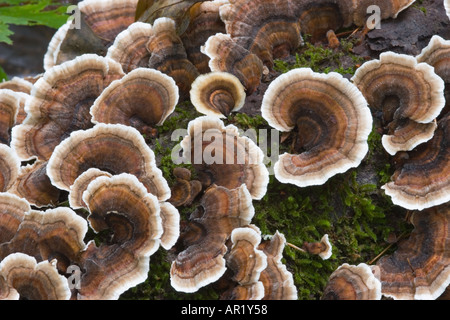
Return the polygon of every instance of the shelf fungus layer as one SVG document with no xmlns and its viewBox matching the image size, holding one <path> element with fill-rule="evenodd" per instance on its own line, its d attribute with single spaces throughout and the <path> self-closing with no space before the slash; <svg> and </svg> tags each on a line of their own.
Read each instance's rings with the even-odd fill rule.
<svg viewBox="0 0 450 320">
<path fill-rule="evenodd" d="M 0 247 L 0 260 L 13 253 L 17 252 L 21 252 L 33 257 L 38 261 L 52 260 L 56 258 L 55 265 L 60 274 L 65 274 L 70 265 L 80 265 L 79 254 L 85 247 L 84 239 L 88 229 L 86 221 L 69 208 L 63 207 L 53 208 L 45 211 L 31 210 L 25 215 L 18 228 L 13 238 L 8 243 L 3 243 Z"/>
<path fill-rule="evenodd" d="M 357 265 L 351 265 L 344 263 L 335 270 L 330 276 L 323 292 L 322 300 L 380 300 L 382 296 L 382 286 L 380 281 L 377 277 L 372 267 L 364 263 Z"/>
<path fill-rule="evenodd" d="M 1 192 L 0 195 L 0 247 L 5 243 L 10 241 L 16 233 L 26 214 L 30 212 L 31 208 L 29 203 L 24 199 L 20 198 L 17 196 L 8 192 Z"/>
<path fill-rule="evenodd" d="M 149 193 L 142 183 L 133 175 L 127 173 L 123 173 L 118 175 L 109 176 L 100 176 L 90 182 L 86 190 L 83 194 L 83 200 L 87 207 L 90 213 L 88 220 L 93 230 L 100 232 L 111 229 L 112 235 L 110 242 L 121 245 L 121 247 L 128 250 L 137 256 L 150 256 L 159 248 L 160 238 L 163 232 L 163 229 L 158 199 L 153 195 Z"/>
<path fill-rule="evenodd" d="M 122 32 L 118 34 L 113 43 L 108 49 L 106 56 L 120 63 L 124 72 L 127 73 L 137 68 L 148 67 L 148 64 L 151 54 L 147 49 L 147 43 L 153 34 L 153 29 L 151 24 L 142 22 L 135 22 Z"/>
<path fill-rule="evenodd" d="M 55 261 L 43 261 L 38 263 L 34 258 L 22 253 L 13 253 L 0 262 L 0 276 L 4 281 L 7 287 L 16 293 L 12 295 L 15 299 L 32 300 L 69 300 L 71 295 L 67 279 L 63 276 L 59 274 L 55 266 Z"/>
<path fill-rule="evenodd" d="M 197 110 L 199 112 L 206 115 L 219 117 L 220 118 L 226 118 L 231 112 L 235 112 L 239 110 L 244 106 L 246 95 L 244 87 L 237 77 L 227 72 L 212 72 L 198 76 L 192 84 L 190 95 L 191 102 Z"/>
<path fill-rule="evenodd" d="M 226 31 L 236 43 L 252 53 L 256 54 L 268 68 L 272 68 L 274 59 L 282 58 L 286 57 L 299 47 L 302 41 L 299 18 L 296 14 L 296 5 L 294 1 L 274 0 L 276 1 L 260 0 L 253 1 L 247 0 L 232 0 L 227 4 L 222 5 L 219 9 L 221 18 L 225 23 Z"/>
<path fill-rule="evenodd" d="M 12 127 L 16 124 L 16 120 L 19 110 L 19 97 L 14 91 L 7 89 L 0 89 L 0 143 L 8 145 L 10 144 L 11 136 L 11 131 Z"/>
<path fill-rule="evenodd" d="M 286 244 L 285 236 L 277 231 L 269 240 L 262 241 L 258 248 L 260 250 L 267 256 L 267 267 L 261 272 L 260 279 L 264 287 L 264 295 L 263 300 L 297 300 L 297 289 L 294 283 L 293 274 L 289 272 L 286 266 L 282 261 L 284 248 Z"/>
<path fill-rule="evenodd" d="M 211 36 L 217 33 L 226 33 L 224 22 L 220 19 L 219 9 L 222 5 L 228 3 L 228 0 L 215 0 L 213 1 L 204 1 L 198 2 L 192 5 L 189 10 L 189 24 L 185 31 L 180 36 L 183 42 L 188 58 L 202 75 L 211 71 L 208 64 L 210 58 L 201 52 L 201 47 L 207 40 Z"/>
<path fill-rule="evenodd" d="M 160 201 L 164 201 L 170 198 L 170 189 L 160 169 L 156 167 L 154 152 L 149 148 L 141 134 L 134 128 L 120 124 L 105 124 L 99 123 L 90 129 L 76 131 L 56 147 L 47 165 L 47 173 L 53 185 L 63 190 L 70 191 L 70 188 L 81 174 L 90 168 L 94 168 L 114 174 L 127 173 L 133 174 L 145 185 L 149 192 L 157 196 Z"/>
<path fill-rule="evenodd" d="M 251 95 L 259 86 L 265 69 L 262 60 L 256 55 L 235 42 L 229 34 L 218 33 L 210 37 L 201 48 L 201 52 L 209 57 L 209 67 L 212 72 L 227 72 L 236 76 L 245 87 L 247 95 Z"/>
<path fill-rule="evenodd" d="M 217 117 L 203 116 L 191 121 L 188 126 L 188 135 L 184 138 L 180 144 L 183 150 L 183 157 L 184 161 L 191 163 L 199 176 L 199 180 L 206 186 L 214 184 L 228 188 L 233 189 L 245 184 L 253 199 L 261 199 L 266 193 L 269 180 L 269 173 L 264 163 L 264 156 L 262 151 L 250 138 L 240 135 L 238 128 L 232 125 L 225 126 L 223 122 Z"/>
<path fill-rule="evenodd" d="M 41 160 L 48 160 L 57 145 L 74 131 L 87 129 L 93 126 L 89 110 L 94 101 L 111 82 L 120 78 L 124 75 L 120 65 L 115 61 L 92 54 L 87 54 L 50 69 L 37 81 L 26 104 L 25 111 L 29 114 L 22 124 L 13 128 L 11 145 L 22 160 L 37 158 Z"/>
<path fill-rule="evenodd" d="M 31 204 L 39 208 L 51 206 L 57 206 L 61 193 L 59 189 L 52 185 L 46 171 L 47 167 L 47 161 L 38 160 L 31 164 L 20 167 L 19 174 L 13 185 L 8 191 L 28 200 L 27 201 Z"/>
<path fill-rule="evenodd" d="M 178 93 L 178 88 L 174 80 L 165 74 L 157 70 L 146 68 L 139 68 L 133 70 L 120 79 L 111 83 L 100 95 L 95 101 L 90 110 L 93 123 L 117 123 L 131 126 L 137 129 L 140 133 L 150 137 L 155 135 L 156 126 L 162 125 L 167 117 L 174 111 L 179 98 Z"/>
<path fill-rule="evenodd" d="M 181 100 L 188 99 L 191 84 L 200 73 L 188 58 L 182 41 L 176 30 L 175 21 L 169 18 L 163 17 L 155 20 L 153 24 L 153 34 L 150 38 L 147 44 L 147 49 L 151 54 L 148 64 L 149 68 L 156 69 L 166 74 L 174 79 L 179 89 Z"/>
<path fill-rule="evenodd" d="M 232 231 L 230 239 L 231 241 L 231 246 L 225 257 L 227 268 L 230 272 L 231 281 L 235 282 L 235 286 L 222 295 L 220 299 L 226 299 L 241 300 L 245 299 L 250 300 L 261 300 L 264 296 L 264 288 L 263 283 L 259 281 L 261 273 L 267 266 L 267 257 L 258 247 L 262 239 L 260 231 L 255 226 L 247 227 L 237 228 Z"/>
<path fill-rule="evenodd" d="M 450 283 L 450 257 L 449 250 L 450 204 L 446 203 L 423 211 L 414 211 L 410 219 L 414 227 L 408 239 L 402 240 L 393 254 L 382 257 L 376 264 L 380 269 L 380 277 L 383 295 L 400 300 L 433 300 L 437 298 L 443 293 Z"/>
<path fill-rule="evenodd" d="M 135 21 L 135 13 L 138 0 L 84 0 L 77 3 L 79 11 L 75 11 L 74 15 L 75 19 L 69 19 L 64 25 L 59 28 L 50 41 L 46 52 L 44 56 L 43 66 L 46 71 L 57 65 L 73 59 L 80 55 L 88 53 L 93 53 L 103 56 L 107 53 L 108 47 L 110 47 L 119 33 L 124 30 Z"/>
<path fill-rule="evenodd" d="M 369 104 L 374 115 L 380 117 L 381 125 L 390 137 L 383 140 L 383 144 L 388 152 L 392 155 L 399 151 L 410 151 L 419 144 L 425 142 L 430 139 L 430 134 L 425 134 L 421 131 L 431 132 L 433 128 L 433 122 L 441 112 L 445 105 L 444 92 L 444 81 L 434 72 L 434 68 L 426 63 L 418 63 L 415 57 L 391 52 L 383 52 L 378 60 L 374 60 L 364 63 L 355 73 L 352 79 L 353 83 L 360 89 Z"/>
<path fill-rule="evenodd" d="M 200 206 L 190 215 L 189 220 L 181 229 L 180 237 L 175 247 L 178 253 L 172 264 L 170 272 L 171 284 L 177 291 L 188 292 L 195 292 L 205 286 L 218 280 L 226 272 L 226 262 L 224 257 L 227 251 L 226 242 L 234 229 L 248 225 L 255 214 L 251 197 L 245 185 L 235 189 L 228 189 L 224 187 L 213 185 L 206 190 L 200 202 Z"/>
<path fill-rule="evenodd" d="M 450 136 L 450 114 L 438 121 L 438 126 L 432 139 L 426 143 L 422 144 L 412 151 L 407 153 L 407 157 L 398 167 L 391 178 L 391 181 L 381 187 L 392 200 L 394 204 L 398 205 L 410 210 L 421 210 L 450 201 L 450 152 L 448 146 L 448 140 Z"/>
<path fill-rule="evenodd" d="M 368 150 L 367 138 L 372 129 L 372 117 L 366 101 L 359 90 L 347 80 L 337 73 L 322 74 L 314 73 L 310 68 L 299 68 L 288 72 L 280 76 L 270 84 L 263 98 L 262 107 L 262 115 L 272 127 L 278 130 L 287 132 L 292 131 L 292 140 L 291 151 L 280 156 L 274 168 L 276 178 L 281 182 L 294 184 L 301 187 L 324 184 L 330 177 L 359 165 Z"/>
<path fill-rule="evenodd" d="M 446 104 L 443 110 L 438 118 L 445 116 L 450 110 L 450 40 L 446 40 L 441 37 L 435 34 L 431 39 L 429 43 L 416 58 L 418 62 L 424 62 L 434 67 L 434 72 L 444 80 L 445 86 L 444 93 Z"/>
<path fill-rule="evenodd" d="M 15 153 L 13 149 L 4 144 L 0 144 L 0 192 L 4 192 L 11 188 L 17 179 L 18 178 L 21 162 Z"/>
</svg>

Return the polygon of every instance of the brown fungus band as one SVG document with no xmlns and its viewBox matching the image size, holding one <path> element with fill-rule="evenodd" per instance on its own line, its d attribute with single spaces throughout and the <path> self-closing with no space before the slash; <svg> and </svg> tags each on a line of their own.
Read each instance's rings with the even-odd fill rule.
<svg viewBox="0 0 450 320">
<path fill-rule="evenodd" d="M 298 17 L 296 15 L 296 5 L 294 1 L 287 1 L 277 0 L 273 1 L 263 0 L 252 1 L 248 0 L 230 0 L 229 4 L 225 4 L 220 7 L 220 17 L 225 23 L 227 34 L 239 45 L 250 52 L 258 56 L 268 68 L 272 68 L 274 59 L 286 57 L 301 45 L 302 39 L 300 32 L 300 25 Z"/>
<path fill-rule="evenodd" d="M 406 151 L 411 150 L 419 144 L 429 140 L 432 136 L 435 126 L 433 122 L 442 110 L 445 104 L 444 93 L 444 82 L 434 71 L 433 67 L 425 63 L 418 63 L 414 57 L 402 54 L 398 54 L 391 52 L 383 52 L 378 60 L 372 60 L 365 63 L 357 70 L 352 78 L 353 83 L 360 89 L 374 114 L 381 113 L 381 124 L 387 136 L 382 139 L 384 148 L 392 155 L 399 151 Z"/>
<path fill-rule="evenodd" d="M 13 290 L 14 294 L 9 295 L 14 299 L 33 300 L 69 300 L 71 295 L 67 279 L 63 276 L 59 274 L 55 266 L 55 261 L 43 261 L 38 263 L 34 258 L 22 253 L 13 253 L 0 262 L 0 282 L 4 281 L 5 285 L 9 290 Z"/>
<path fill-rule="evenodd" d="M 198 76 L 192 84 L 190 95 L 190 99 L 196 110 L 205 115 L 214 116 L 221 118 L 225 118 L 230 114 L 239 110 L 244 106 L 246 96 L 245 89 L 237 77 L 227 72 L 212 72 Z"/>
<path fill-rule="evenodd" d="M 133 174 L 145 185 L 149 192 L 157 196 L 160 201 L 166 201 L 170 196 L 170 189 L 160 169 L 156 167 L 154 152 L 149 148 L 141 134 L 135 128 L 119 124 L 104 124 L 100 123 L 88 130 L 75 131 L 55 149 L 48 163 L 47 173 L 53 185 L 63 190 L 70 191 L 70 188 L 81 174 L 90 168 L 94 168 L 114 174 L 127 173 Z"/>
<path fill-rule="evenodd" d="M 444 108 L 438 118 L 439 119 L 443 117 L 450 112 L 450 40 L 444 40 L 441 36 L 434 35 L 431 39 L 429 43 L 421 52 L 416 58 L 419 63 L 424 62 L 434 67 L 434 72 L 443 79 L 445 85 L 444 94 L 446 103 Z"/>
<path fill-rule="evenodd" d="M 275 165 L 275 175 L 278 180 L 285 183 L 291 183 L 301 187 L 324 184 L 330 177 L 359 165 L 368 150 L 367 138 L 372 129 L 372 118 L 365 99 L 354 85 L 337 73 L 322 74 L 314 73 L 310 68 L 298 68 L 281 75 L 270 84 L 263 98 L 262 107 L 262 115 L 272 127 L 280 131 L 294 132 L 291 151 L 280 156 Z"/>
<path fill-rule="evenodd" d="M 262 60 L 256 55 L 252 53 L 234 41 L 229 34 L 218 33 L 210 37 L 201 48 L 201 52 L 209 57 L 209 66 L 212 72 L 227 72 L 232 74 L 238 78 L 246 89 L 246 94 L 251 95 L 258 87 L 260 85 L 264 70 L 264 66 Z"/>
<path fill-rule="evenodd" d="M 262 151 L 250 138 L 240 135 L 238 128 L 232 125 L 225 126 L 223 122 L 217 117 L 203 116 L 192 120 L 188 125 L 188 135 L 184 138 L 180 144 L 183 150 L 183 158 L 188 162 L 192 164 L 199 177 L 198 179 L 206 186 L 214 184 L 231 189 L 238 188 L 244 183 L 254 199 L 260 199 L 265 195 L 269 181 L 269 173 L 264 163 L 264 156 Z"/>
<path fill-rule="evenodd" d="M 381 300 L 381 284 L 379 279 L 375 275 L 371 266 L 361 262 L 359 265 L 351 265 L 344 263 L 335 270 L 330 276 L 323 292 L 322 300 Z"/>
<path fill-rule="evenodd" d="M 140 22 L 135 22 L 126 29 L 119 33 L 114 42 L 108 49 L 106 56 L 120 63 L 124 72 L 128 73 L 136 68 L 147 67 L 151 54 L 147 49 L 147 43 L 153 34 L 153 29 L 151 24 Z"/>
<path fill-rule="evenodd" d="M 432 139 L 425 143 L 420 145 L 412 151 L 407 153 L 407 159 L 398 165 L 390 181 L 381 187 L 385 192 L 392 199 L 393 203 L 409 210 L 421 210 L 448 202 L 450 199 L 450 151 L 448 147 L 448 140 L 450 136 L 450 113 L 444 118 L 439 120 L 437 129 Z"/>
<path fill-rule="evenodd" d="M 80 16 L 80 25 L 76 25 L 77 22 L 69 19 L 64 25 L 59 28 L 52 38 L 45 54 L 43 64 L 46 71 L 54 66 L 76 58 L 77 56 L 89 53 L 93 53 L 103 56 L 107 53 L 108 47 L 111 46 L 118 34 L 124 30 L 134 22 L 136 8 L 138 0 L 84 0 L 77 3 Z"/>
<path fill-rule="evenodd" d="M 385 296 L 400 300 L 434 300 L 442 294 L 450 283 L 450 259 L 449 250 L 450 242 L 448 237 L 450 224 L 450 205 L 448 203 L 430 208 L 423 211 L 414 211 L 411 218 L 414 228 L 408 239 L 402 240 L 393 254 L 382 257 L 376 264 L 380 269 L 381 290 Z"/>
<path fill-rule="evenodd" d="M 214 185 L 206 190 L 200 202 L 200 206 L 190 215 L 189 220 L 181 230 L 180 237 L 175 247 L 178 252 L 176 257 L 172 264 L 170 272 L 171 278 L 171 284 L 177 291 L 188 292 L 195 292 L 205 286 L 218 280 L 226 270 L 226 262 L 224 257 L 227 251 L 225 243 L 234 229 L 248 225 L 253 217 L 254 211 L 251 197 L 245 185 L 235 189 L 228 189 L 224 187 Z"/>
<path fill-rule="evenodd" d="M 156 127 L 162 125 L 167 117 L 172 114 L 179 99 L 178 92 L 178 88 L 174 80 L 165 74 L 157 70 L 145 68 L 139 68 L 133 70 L 120 79 L 111 83 L 100 95 L 95 101 L 90 110 L 93 123 L 118 123 L 133 127 L 146 136 L 151 137 L 155 135 Z"/>
<path fill-rule="evenodd" d="M 120 78 L 124 75 L 120 65 L 116 62 L 110 59 L 91 54 L 87 54 L 50 69 L 35 84 L 31 96 L 27 101 L 25 108 L 28 115 L 22 124 L 13 128 L 11 145 L 22 160 L 37 158 L 43 160 L 48 160 L 56 146 L 74 131 L 87 129 L 93 126 L 89 110 L 94 101 L 111 82 Z"/>
<path fill-rule="evenodd" d="M 147 44 L 147 48 L 151 55 L 149 60 L 148 67 L 161 71 L 174 79 L 179 89 L 180 96 L 182 100 L 189 98 L 189 93 L 192 83 L 199 74 L 198 70 L 188 59 L 187 54 L 182 41 L 176 31 L 175 21 L 169 18 L 162 17 L 155 20 L 153 24 L 153 34 L 150 38 Z"/>
<path fill-rule="evenodd" d="M 4 192 L 11 188 L 15 183 L 19 173 L 21 162 L 15 153 L 11 148 L 4 144 L 0 144 L 0 192 Z"/>
</svg>

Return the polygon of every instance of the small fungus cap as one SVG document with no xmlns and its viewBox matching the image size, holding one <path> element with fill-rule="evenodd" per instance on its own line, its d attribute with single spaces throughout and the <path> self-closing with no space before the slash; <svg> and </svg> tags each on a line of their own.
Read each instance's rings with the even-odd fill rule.
<svg viewBox="0 0 450 320">
<path fill-rule="evenodd" d="M 237 77 L 227 72 L 212 72 L 198 76 L 192 84 L 190 94 L 191 102 L 200 113 L 221 118 L 225 118 L 232 112 L 240 110 L 244 104 L 246 96 L 245 89 Z"/>
<path fill-rule="evenodd" d="M 345 263 L 340 266 L 331 274 L 327 284 L 324 289 L 322 300 L 381 300 L 381 282 L 374 274 L 371 267 L 365 263 L 361 263 L 356 266 Z"/>
</svg>

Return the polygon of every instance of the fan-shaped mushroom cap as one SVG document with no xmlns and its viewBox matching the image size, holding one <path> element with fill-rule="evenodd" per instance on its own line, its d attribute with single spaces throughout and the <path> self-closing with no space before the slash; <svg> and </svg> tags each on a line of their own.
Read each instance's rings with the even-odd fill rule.
<svg viewBox="0 0 450 320">
<path fill-rule="evenodd" d="M 332 248 L 331 244 L 329 240 L 328 234 L 325 234 L 322 238 L 320 242 L 304 242 L 302 248 L 306 251 L 311 254 L 316 254 L 320 256 L 323 260 L 325 260 L 331 257 L 332 253 Z"/>
<path fill-rule="evenodd" d="M 313 43 L 324 38 L 329 30 L 337 30 L 343 27 L 350 27 L 353 23 L 353 15 L 356 5 L 356 0 L 343 1 L 329 0 L 318 0 L 314 1 L 292 1 L 296 11 L 295 14 L 297 16 L 301 26 L 302 33 L 310 35 Z"/>
<path fill-rule="evenodd" d="M 126 173 L 110 176 L 112 177 L 102 176 L 98 177 L 91 182 L 83 194 L 83 200 L 86 204 L 90 213 L 88 219 L 94 231 L 99 232 L 104 230 L 111 229 L 113 233 L 111 243 L 116 243 L 131 251 L 137 256 L 151 256 L 158 248 L 160 243 L 159 240 L 163 232 L 159 203 L 156 197 L 148 192 L 142 183 L 133 175 Z"/>
<path fill-rule="evenodd" d="M 297 135 L 293 152 L 281 155 L 274 167 L 276 178 L 285 183 L 291 183 L 301 187 L 322 184 L 336 174 L 345 172 L 350 168 L 358 166 L 368 151 L 367 138 L 372 129 L 372 118 L 365 99 L 354 85 L 337 73 L 322 74 L 314 73 L 310 68 L 302 68 L 292 70 L 280 76 L 270 84 L 264 96 L 261 109 L 262 115 L 273 128 L 282 131 L 290 131 L 297 127 Z"/>
<path fill-rule="evenodd" d="M 32 89 L 33 85 L 31 82 L 19 77 L 16 77 L 16 76 L 11 79 L 6 81 L 0 82 L 0 89 L 7 89 L 11 90 L 15 92 L 20 92 L 28 94 L 30 94 Z"/>
<path fill-rule="evenodd" d="M 153 26 L 153 35 L 149 40 L 147 44 L 147 48 L 151 55 L 148 66 L 150 68 L 156 69 L 168 75 L 174 79 L 179 89 L 180 95 L 183 99 L 187 100 L 192 83 L 199 74 L 198 70 L 195 67 L 188 59 L 186 51 L 180 38 L 177 34 L 174 20 L 163 17 L 155 20 Z"/>
<path fill-rule="evenodd" d="M 398 140 L 405 140 L 403 126 L 405 121 L 410 120 L 424 124 L 433 122 L 442 110 L 445 105 L 443 80 L 436 74 L 431 66 L 425 63 L 418 63 L 414 57 L 390 52 L 385 52 L 380 55 L 380 59 L 366 62 L 356 71 L 352 80 L 361 91 L 374 111 L 379 109 L 383 115 L 383 122 L 390 125 L 390 130 L 395 135 L 399 135 Z M 413 142 L 404 142 L 399 147 L 387 144 L 387 149 L 393 152 L 401 150 L 406 151 L 429 139 L 429 135 Z M 407 127 L 413 127 L 410 122 Z M 427 131 L 433 128 L 431 124 Z M 412 135 L 407 133 L 406 138 Z M 398 130 L 394 126 L 400 126 Z M 418 132 L 420 128 L 414 130 Z"/>
<path fill-rule="evenodd" d="M 47 166 L 47 162 L 38 160 L 31 164 L 29 164 L 20 168 L 18 176 L 14 184 L 8 191 L 28 200 L 27 201 L 31 204 L 39 208 L 49 206 L 56 206 L 60 196 L 60 190 L 52 185 L 46 171 Z"/>
<path fill-rule="evenodd" d="M 192 84 L 190 94 L 191 102 L 200 113 L 221 118 L 226 118 L 232 111 L 237 111 L 243 107 L 246 97 L 245 88 L 236 76 L 226 72 L 212 72 L 198 76 Z"/>
<path fill-rule="evenodd" d="M 10 132 L 12 128 L 15 124 L 19 108 L 19 100 L 17 95 L 14 91 L 7 89 L 0 89 L 0 143 L 9 145 L 11 137 Z"/>
<path fill-rule="evenodd" d="M 0 144 L 0 192 L 4 192 L 11 188 L 15 182 L 19 174 L 19 169 L 21 163 L 15 152 L 11 148 L 4 144 Z"/>
<path fill-rule="evenodd" d="M 68 300 L 71 295 L 67 280 L 64 276 L 59 275 L 55 265 L 57 261 L 43 261 L 38 264 L 34 258 L 22 253 L 13 253 L 0 262 L 0 277 L 3 277 L 9 287 L 17 291 L 21 298 L 31 300 Z"/>
<path fill-rule="evenodd" d="M 191 180 L 191 172 L 188 168 L 176 167 L 173 171 L 173 175 L 175 176 L 176 180 L 175 184 L 171 188 L 171 197 L 168 201 L 176 207 L 186 205 L 190 205 L 202 190 L 202 183 L 198 180 Z"/>
<path fill-rule="evenodd" d="M 190 21 L 186 31 L 180 35 L 187 53 L 188 58 L 201 74 L 210 72 L 209 64 L 209 57 L 201 52 L 201 47 L 207 40 L 211 36 L 217 33 L 226 33 L 224 22 L 220 19 L 219 9 L 221 5 L 228 3 L 228 0 L 215 0 L 213 1 L 206 1 L 198 2 L 192 5 L 189 11 Z"/>
<path fill-rule="evenodd" d="M 105 171 L 100 170 L 96 168 L 90 168 L 78 176 L 70 187 L 69 200 L 70 207 L 73 209 L 78 209 L 83 208 L 87 209 L 87 206 L 82 199 L 84 191 L 86 190 L 90 182 L 101 176 L 106 176 L 110 177 L 113 175 Z"/>
<path fill-rule="evenodd" d="M 358 26 L 362 26 L 366 24 L 367 19 L 368 15 L 367 11 L 369 6 L 375 5 L 380 8 L 381 19 L 396 18 L 400 12 L 404 10 L 416 1 L 414 0 L 361 0 L 352 2 L 356 2 L 356 7 L 354 13 L 354 23 Z"/>
<path fill-rule="evenodd" d="M 448 146 L 448 139 L 450 135 L 450 115 L 448 115 L 438 122 L 438 126 L 432 139 L 408 153 L 408 157 L 400 167 L 398 167 L 391 178 L 392 181 L 382 186 L 386 194 L 390 196 L 394 204 L 401 206 L 410 210 L 421 210 L 450 201 L 450 152 Z"/>
<path fill-rule="evenodd" d="M 260 84 L 262 75 L 264 70 L 264 66 L 262 60 L 257 56 L 235 42 L 229 34 L 218 33 L 209 37 L 200 51 L 205 54 L 210 58 L 209 62 L 209 66 L 212 72 L 219 71 L 231 73 L 237 77 L 245 87 L 247 95 L 252 94 Z"/>
<path fill-rule="evenodd" d="M 56 146 L 63 140 L 69 136 L 71 132 L 92 127 L 91 118 L 89 110 L 93 102 L 112 81 L 120 78 L 124 75 L 120 65 L 116 61 L 91 54 L 87 54 L 48 70 L 35 84 L 30 97 L 27 101 L 25 108 L 28 115 L 23 124 L 13 127 L 11 144 L 21 159 L 26 160 L 36 157 L 42 160 L 48 160 Z"/>
<path fill-rule="evenodd" d="M 137 256 L 132 252 L 122 247 L 118 244 L 96 246 L 94 241 L 90 241 L 81 255 L 81 264 L 84 271 L 81 276 L 79 289 L 77 295 L 77 300 L 117 300 L 123 292 L 141 283 L 147 279 L 150 263 L 150 256 Z"/>
<path fill-rule="evenodd" d="M 44 69 L 47 70 L 54 66 L 75 58 L 76 56 L 87 53 L 95 53 L 100 55 L 104 55 L 107 49 L 113 42 L 118 34 L 134 22 L 136 9 L 138 0 L 84 0 L 77 3 L 81 16 L 81 25 L 79 29 L 72 27 L 73 21 L 69 21 L 57 30 L 50 42 L 47 51 L 44 57 Z"/>
<path fill-rule="evenodd" d="M 393 127 L 392 132 L 388 132 L 382 136 L 382 140 L 381 141 L 384 148 L 390 155 L 395 155 L 399 151 L 408 151 L 412 150 L 417 146 L 428 141 L 432 138 L 437 127 L 437 122 L 435 120 L 429 123 L 419 123 L 409 119 L 405 119 L 401 121 L 394 121 L 389 124 L 388 127 Z"/>
<path fill-rule="evenodd" d="M 85 14 L 85 19 L 87 23 L 99 37 L 108 41 L 112 42 L 121 31 L 125 30 L 128 26 L 134 22 L 136 9 L 138 0 L 85 0 L 78 3 L 78 6 L 81 12 Z"/>
<path fill-rule="evenodd" d="M 7 243 L 1 245 L 0 259 L 11 253 L 20 252 L 32 256 L 39 261 L 57 259 L 55 264 L 60 272 L 64 274 L 70 265 L 79 263 L 79 252 L 85 248 L 84 238 L 87 231 L 87 224 L 85 220 L 69 208 L 63 207 L 58 207 L 44 211 L 30 210 L 25 216 L 13 238 Z"/>
<path fill-rule="evenodd" d="M 31 210 L 30 204 L 26 200 L 19 197 L 13 194 L 6 192 L 1 192 L 0 195 L 0 244 L 8 242 L 13 238 L 17 231 L 26 214 Z"/>
<path fill-rule="evenodd" d="M 260 279 L 264 286 L 264 295 L 263 300 L 297 300 L 297 289 L 294 284 L 293 276 L 282 262 L 283 252 L 286 242 L 285 236 L 277 231 L 270 239 L 262 242 L 258 247 L 267 257 L 267 267 L 261 272 Z"/>
<path fill-rule="evenodd" d="M 134 127 L 142 134 L 151 135 L 155 126 L 162 125 L 166 118 L 174 111 L 179 98 L 178 93 L 178 88 L 174 80 L 170 77 L 157 70 L 145 68 L 139 68 L 133 70 L 120 79 L 112 82 L 100 95 L 95 101 L 90 110 L 93 123 L 118 123 Z"/>
<path fill-rule="evenodd" d="M 426 300 L 435 299 L 441 295 L 450 283 L 450 253 L 449 249 L 450 244 L 448 235 L 450 226 L 450 205 L 447 203 L 442 205 L 427 209 L 423 211 L 414 211 L 411 217 L 411 222 L 415 226 L 409 238 L 404 240 L 398 244 L 396 251 L 391 255 L 382 257 L 376 264 L 380 269 L 381 290 L 383 295 L 397 299 L 424 299 Z"/>
<path fill-rule="evenodd" d="M 232 244 L 231 248 L 225 257 L 228 268 L 233 271 L 233 275 L 232 279 L 242 286 L 250 285 L 259 281 L 261 272 L 267 267 L 267 257 L 258 247 L 261 241 L 261 235 L 256 229 L 243 227 L 241 228 L 237 228 L 232 231 L 230 239 Z"/>
<path fill-rule="evenodd" d="M 106 57 L 108 57 L 120 63 L 124 72 L 127 73 L 137 68 L 143 67 L 147 67 L 148 65 L 151 54 L 147 49 L 146 45 L 153 33 L 153 29 L 151 24 L 142 22 L 136 22 L 120 33 L 118 35 L 115 39 L 113 44 L 108 49 Z"/>
<path fill-rule="evenodd" d="M 69 191 L 74 182 L 82 173 L 90 168 L 94 168 L 114 174 L 127 173 L 133 174 L 145 185 L 149 192 L 157 196 L 160 201 L 166 201 L 170 196 L 170 189 L 160 169 L 156 167 L 154 153 L 146 144 L 143 138 L 137 130 L 131 127 L 118 124 L 99 124 L 90 129 L 75 131 L 69 137 L 56 147 L 48 163 L 47 172 L 53 185 L 63 190 Z"/>
<path fill-rule="evenodd" d="M 296 15 L 296 6 L 295 2 L 278 0 L 273 1 L 261 0 L 252 1 L 246 0 L 229 0 L 230 4 L 225 4 L 220 7 L 220 17 L 225 23 L 226 27 L 226 31 L 237 44 L 257 55 L 267 67 L 272 68 L 273 64 L 273 59 L 285 57 L 299 47 L 302 41 L 300 30 L 300 24 Z"/>
<path fill-rule="evenodd" d="M 172 263 L 170 272 L 172 285 L 177 291 L 190 292 L 195 292 L 200 288 L 218 280 L 226 270 L 226 263 L 224 257 L 227 251 L 225 242 L 229 237 L 233 229 L 248 225 L 254 214 L 251 197 L 245 185 L 232 190 L 219 186 L 213 185 L 204 192 L 200 206 L 190 217 L 186 227 L 182 229 L 180 236 L 178 247 L 182 247 L 176 258 Z"/>
<path fill-rule="evenodd" d="M 371 267 L 365 263 L 361 263 L 356 266 L 345 263 L 340 266 L 331 274 L 327 284 L 324 289 L 322 300 L 381 300 L 381 282 L 374 274 Z"/>
<path fill-rule="evenodd" d="M 240 136 L 237 127 L 230 125 L 225 127 L 223 122 L 219 118 L 215 117 L 203 116 L 192 120 L 188 125 L 188 135 L 184 138 L 180 144 L 183 150 L 183 158 L 193 164 L 194 168 L 199 174 L 199 179 L 205 185 L 209 185 L 212 183 L 231 189 L 237 188 L 244 183 L 247 187 L 253 199 L 260 199 L 266 194 L 269 177 L 269 173 L 263 162 L 264 158 L 262 150 L 250 139 L 244 136 Z M 211 141 L 213 137 L 215 141 Z"/>
<path fill-rule="evenodd" d="M 434 35 L 431 39 L 429 43 L 416 58 L 418 62 L 424 62 L 434 67 L 434 72 L 444 80 L 445 86 L 444 93 L 446 101 L 446 105 L 440 115 L 442 116 L 450 112 L 450 40 L 445 40 L 438 35 Z"/>
</svg>

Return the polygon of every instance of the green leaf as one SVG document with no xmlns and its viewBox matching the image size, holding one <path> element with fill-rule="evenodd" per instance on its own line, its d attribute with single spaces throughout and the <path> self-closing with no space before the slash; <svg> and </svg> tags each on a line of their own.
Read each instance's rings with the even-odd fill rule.
<svg viewBox="0 0 450 320">
<path fill-rule="evenodd" d="M 2 42 L 6 43 L 10 45 L 12 44 L 12 39 L 11 41 L 10 37 L 13 33 L 9 28 L 9 26 L 5 24 L 0 22 L 0 42 Z"/>
<path fill-rule="evenodd" d="M 6 73 L 0 65 L 0 82 L 5 81 L 9 80 L 8 79 L 8 77 Z"/>
<path fill-rule="evenodd" d="M 14 33 L 9 29 L 9 25 L 22 25 L 26 26 L 41 25 L 57 29 L 67 21 L 68 17 L 66 13 L 67 9 L 66 5 L 62 6 L 61 4 L 52 2 L 52 0 L 32 0 L 28 1 L 10 0 L 0 0 L 0 41 L 9 44 L 13 44 L 10 36 Z"/>
</svg>

